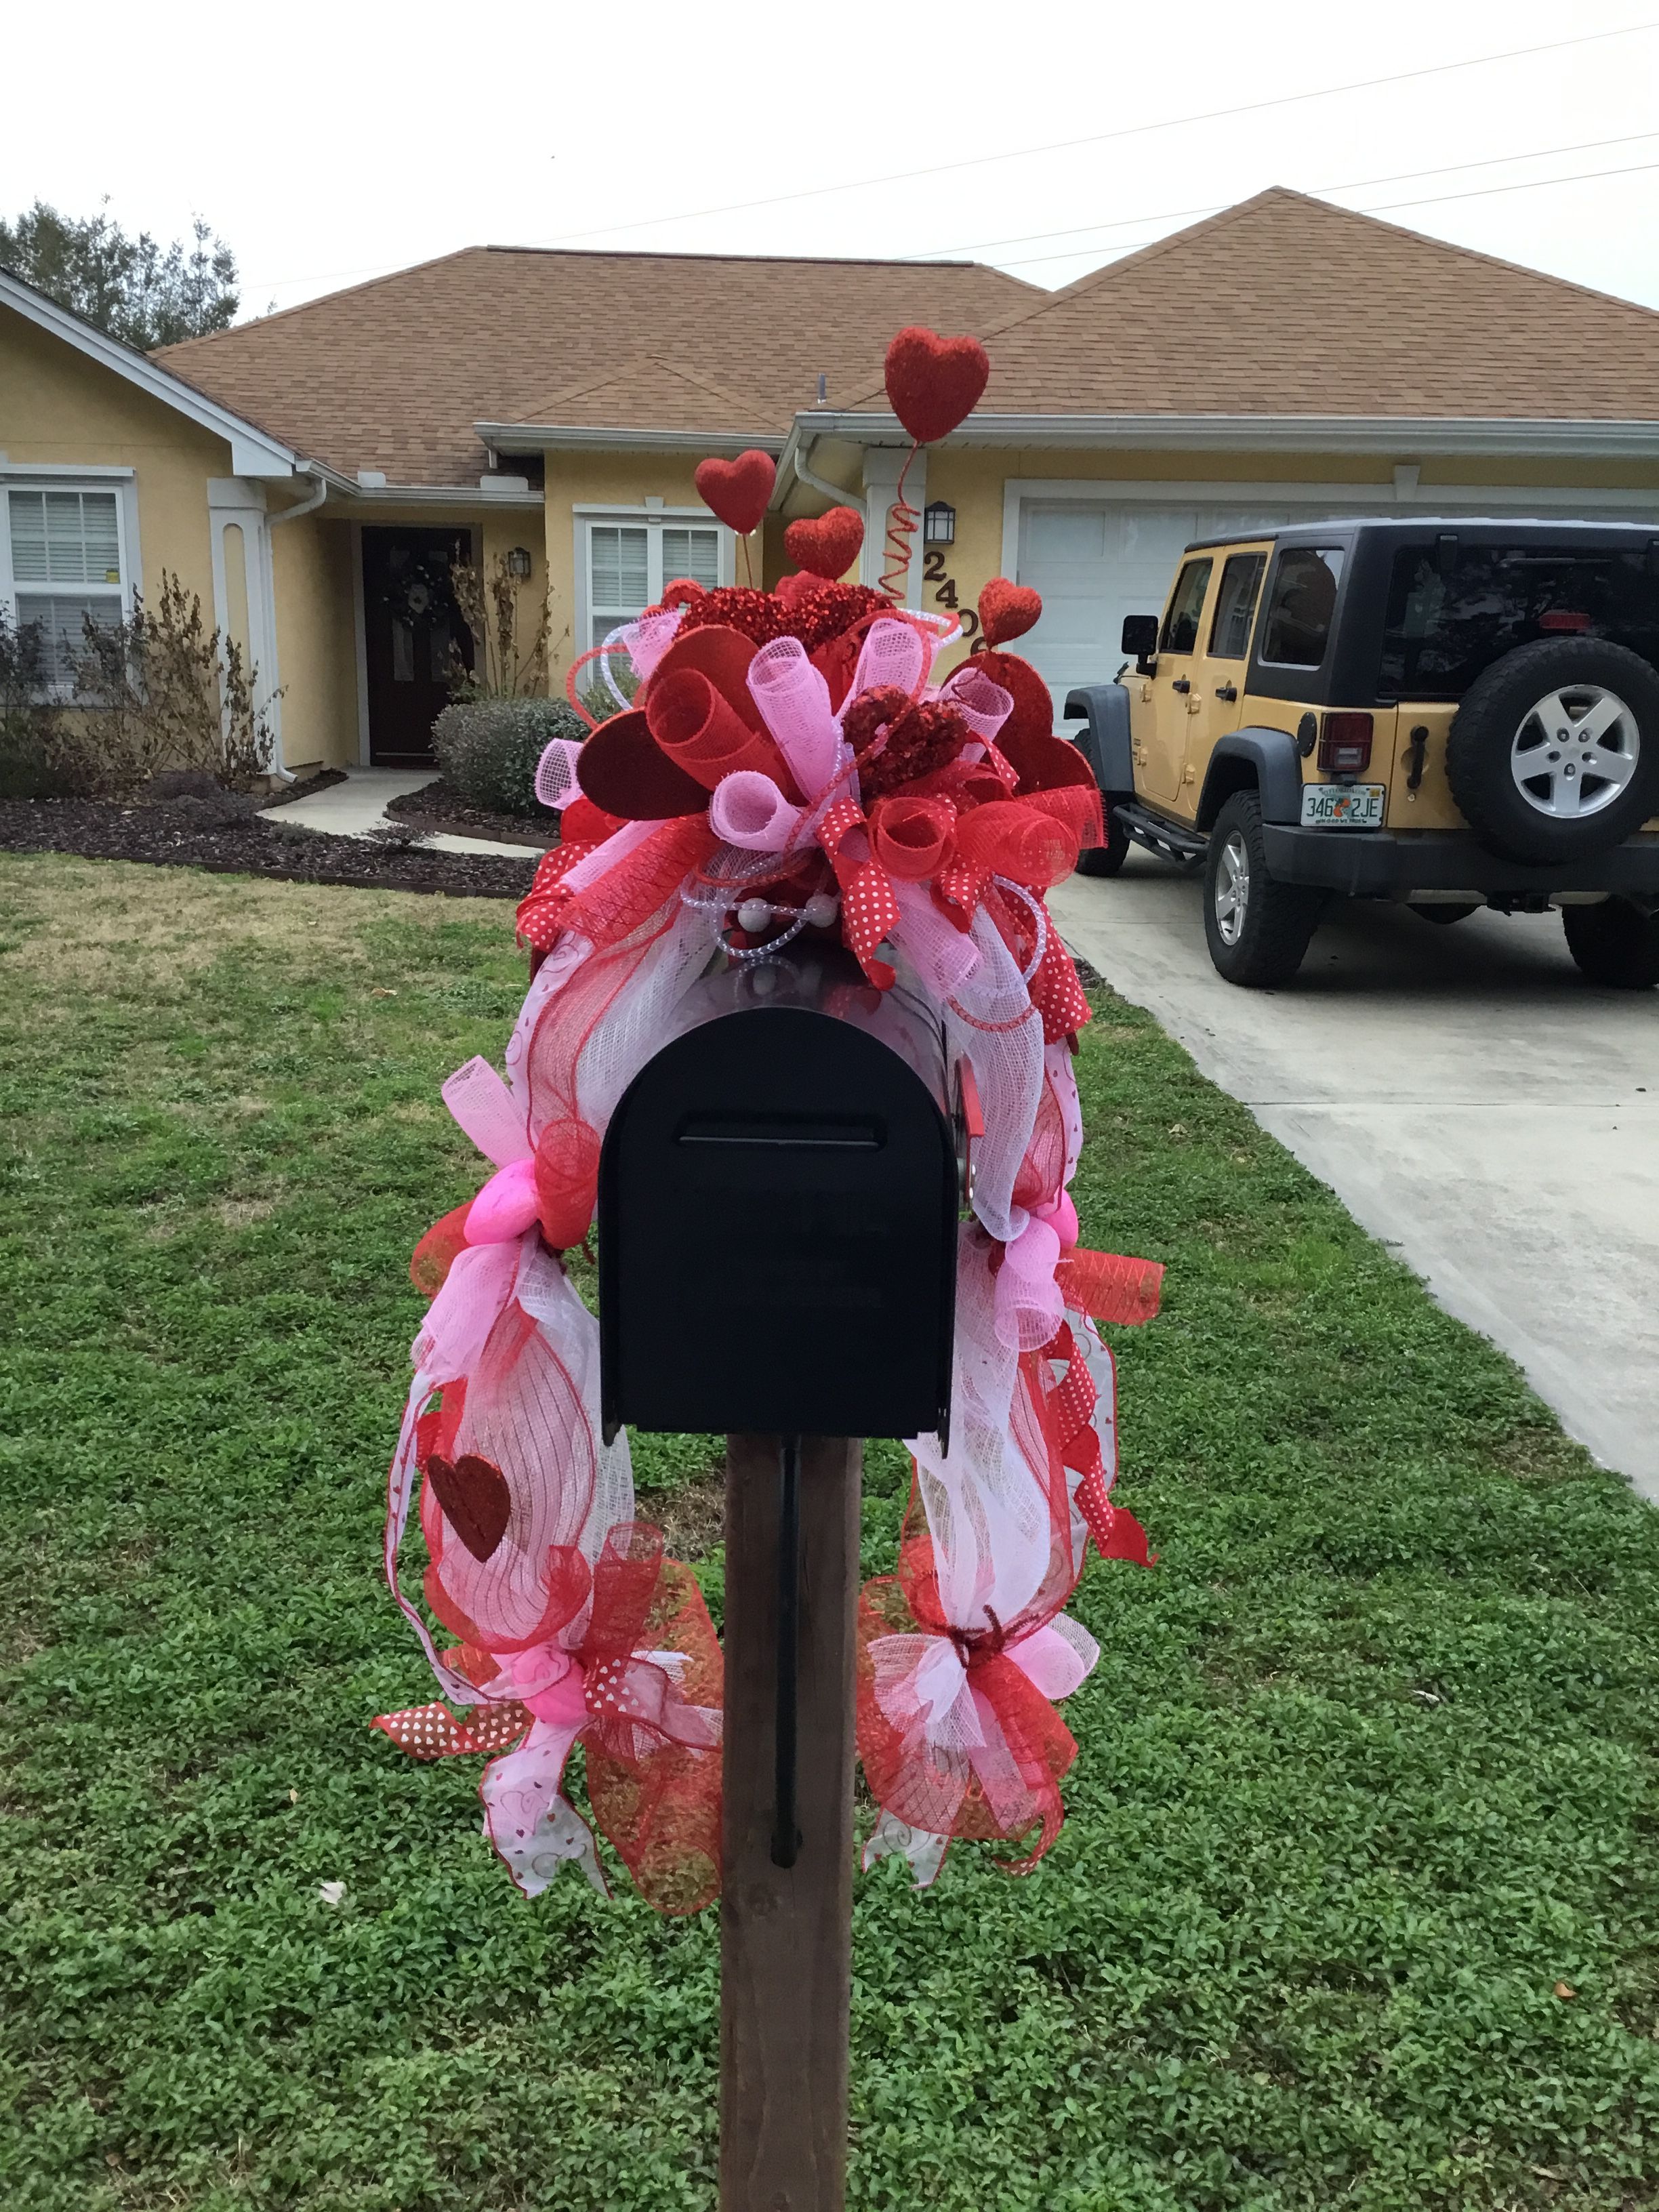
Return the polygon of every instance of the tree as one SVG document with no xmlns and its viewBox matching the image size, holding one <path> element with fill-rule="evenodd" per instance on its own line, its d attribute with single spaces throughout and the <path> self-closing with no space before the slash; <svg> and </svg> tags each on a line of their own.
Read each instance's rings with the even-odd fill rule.
<svg viewBox="0 0 1659 2212">
<path fill-rule="evenodd" d="M 0 265 L 121 342 L 143 351 L 228 328 L 240 304 L 234 252 L 199 216 L 192 223 L 193 246 L 176 240 L 164 249 L 147 231 L 131 238 L 107 213 L 107 195 L 96 216 L 76 219 L 38 199 L 11 224 L 0 218 Z"/>
</svg>

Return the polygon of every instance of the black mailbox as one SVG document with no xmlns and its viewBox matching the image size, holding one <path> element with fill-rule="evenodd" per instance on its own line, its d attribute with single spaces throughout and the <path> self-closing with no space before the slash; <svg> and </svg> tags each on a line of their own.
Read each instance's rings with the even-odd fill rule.
<svg viewBox="0 0 1659 2212">
<path fill-rule="evenodd" d="M 936 1016 L 900 988 L 876 999 L 845 955 L 810 953 L 705 979 L 681 1012 L 682 1030 L 636 1075 L 614 1111 L 603 1145 L 598 1212 L 603 1413 L 607 1436 L 623 1422 L 643 1430 L 902 1437 L 945 1429 L 949 1416 L 960 1162 L 948 1104 L 945 1041 Z"/>
</svg>

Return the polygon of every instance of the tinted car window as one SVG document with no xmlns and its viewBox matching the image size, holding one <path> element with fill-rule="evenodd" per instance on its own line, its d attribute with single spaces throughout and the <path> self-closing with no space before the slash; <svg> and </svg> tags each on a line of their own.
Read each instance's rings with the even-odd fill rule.
<svg viewBox="0 0 1659 2212">
<path fill-rule="evenodd" d="M 1448 562 L 1433 547 L 1402 548 L 1395 556 L 1389 591 L 1379 686 L 1395 696 L 1460 697 L 1478 674 L 1504 653 L 1544 636 L 1583 635 L 1613 639 L 1652 659 L 1659 651 L 1659 584 L 1643 553 L 1589 552 L 1577 548 L 1459 546 Z"/>
<path fill-rule="evenodd" d="M 1212 657 L 1242 659 L 1247 655 L 1252 620 L 1266 562 L 1266 554 L 1259 552 L 1230 556 L 1224 567 L 1208 649 Z"/>
<path fill-rule="evenodd" d="M 1310 668 L 1319 666 L 1325 656 L 1344 558 L 1342 548 L 1287 548 L 1279 556 L 1264 618 L 1260 657 L 1264 663 Z"/>
<path fill-rule="evenodd" d="M 1188 562 L 1182 568 L 1160 635 L 1159 650 L 1164 653 L 1192 653 L 1197 647 L 1200 619 L 1213 564 L 1209 558 Z"/>
</svg>

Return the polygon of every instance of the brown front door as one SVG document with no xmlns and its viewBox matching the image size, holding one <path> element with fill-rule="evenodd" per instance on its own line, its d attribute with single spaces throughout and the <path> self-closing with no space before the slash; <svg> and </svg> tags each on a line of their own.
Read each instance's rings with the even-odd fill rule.
<svg viewBox="0 0 1659 2212">
<path fill-rule="evenodd" d="M 470 558 L 470 533 L 463 529 L 364 526 L 362 538 L 366 657 L 371 761 L 383 766 L 426 765 L 432 761 L 431 730 L 438 713 L 451 702 L 456 653 L 469 668 L 472 660 L 472 639 L 456 611 L 449 579 L 450 565 Z"/>
</svg>

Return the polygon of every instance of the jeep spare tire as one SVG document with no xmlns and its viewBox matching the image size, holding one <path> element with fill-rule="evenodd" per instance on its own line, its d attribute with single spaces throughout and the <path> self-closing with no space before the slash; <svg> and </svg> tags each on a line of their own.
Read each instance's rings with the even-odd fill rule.
<svg viewBox="0 0 1659 2212">
<path fill-rule="evenodd" d="M 1520 647 L 1487 666 L 1471 685 L 1453 722 L 1447 746 L 1447 775 L 1452 795 L 1468 823 L 1493 853 L 1519 862 L 1541 865 L 1577 861 L 1615 848 L 1659 808 L 1659 675 L 1647 660 L 1620 645 L 1586 637 L 1546 638 Z"/>
</svg>

